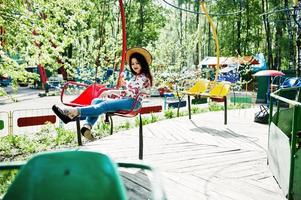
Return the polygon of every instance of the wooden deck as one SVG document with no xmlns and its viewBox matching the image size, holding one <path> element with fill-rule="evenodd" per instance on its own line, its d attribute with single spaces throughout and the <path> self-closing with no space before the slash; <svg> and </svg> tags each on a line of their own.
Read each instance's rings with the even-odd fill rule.
<svg viewBox="0 0 301 200">
<path fill-rule="evenodd" d="M 144 126 L 144 159 L 141 163 L 150 164 L 160 171 L 164 189 L 169 200 L 280 200 L 284 200 L 285 198 L 273 177 L 267 165 L 267 157 L 266 153 L 267 147 L 268 126 L 259 124 L 253 122 L 254 113 L 259 110 L 253 109 L 229 111 L 228 116 L 228 125 L 223 125 L 223 112 L 213 112 L 200 114 L 192 116 L 192 120 L 188 120 L 188 116 L 167 120 Z M 127 131 L 118 133 L 100 140 L 86 144 L 80 149 L 106 153 L 117 162 L 140 162 L 138 159 L 138 129 L 134 129 Z M 149 195 L 149 183 L 141 171 L 136 171 L 128 172 L 126 171 L 121 173 L 127 184 L 127 189 L 132 193 L 137 194 L 130 199 L 146 199 Z M 139 190 L 135 184 L 141 186 Z"/>
</svg>

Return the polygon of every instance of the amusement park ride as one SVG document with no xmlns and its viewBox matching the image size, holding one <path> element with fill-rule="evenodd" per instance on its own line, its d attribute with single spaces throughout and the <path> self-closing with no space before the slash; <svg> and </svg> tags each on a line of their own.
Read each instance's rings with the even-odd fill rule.
<svg viewBox="0 0 301 200">
<path fill-rule="evenodd" d="M 145 170 L 152 170 L 150 166 L 136 164 L 124 163 L 115 163 L 107 156 L 99 153 L 74 151 L 48 153 L 36 156 L 29 160 L 28 162 L 1 164 L 0 169 L 21 169 L 2 200 L 19 199 L 66 199 L 70 200 L 83 199 L 92 199 L 115 200 L 127 199 L 127 195 L 119 173 L 116 167 L 128 167 L 139 168 Z M 270 100 L 270 107 L 268 157 L 268 163 L 277 181 L 289 200 L 301 200 L 301 177 L 300 173 L 301 161 L 300 140 L 301 132 L 301 87 L 291 87 L 290 89 L 282 88 L 271 94 L 271 98 L 279 102 L 281 101 L 291 105 L 287 108 L 281 108 L 278 102 L 276 112 L 273 108 L 275 101 Z M 68 106 L 82 106 L 89 105 L 94 97 L 98 97 L 101 92 L 110 89 L 98 84 L 84 85 L 74 82 L 70 82 L 65 85 L 63 90 L 71 84 L 85 86 L 88 88 L 75 99 L 69 102 L 63 102 L 63 92 L 61 98 L 63 103 Z M 116 115 L 126 117 L 131 117 L 139 115 L 140 119 L 139 142 L 139 159 L 143 159 L 143 139 L 141 114 L 163 109 L 161 108 L 142 108 L 138 110 L 122 111 L 114 113 L 109 113 L 110 116 Z M 126 48 L 126 30 L 124 9 L 122 0 L 119 0 L 122 28 L 122 49 L 120 69 L 118 78 L 116 88 L 120 88 L 122 81 L 122 74 L 124 70 Z M 216 47 L 217 64 L 215 70 L 215 77 L 212 85 L 218 87 L 218 78 L 220 63 L 220 56 L 219 45 L 215 26 L 206 9 L 205 1 L 200 1 L 201 7 L 209 22 L 214 39 Z M 301 65 L 301 54 L 300 50 L 301 42 L 301 28 L 300 21 L 301 15 L 300 13 L 301 1 L 295 1 L 298 29 L 297 43 L 298 47 L 298 69 L 300 75 Z M 164 200 L 166 198 L 162 189 L 156 185 L 152 199 L 159 200 Z M 289 90 L 296 90 L 297 98 L 293 100 L 281 96 L 282 93 Z M 80 120 L 78 117 L 76 120 L 78 132 L 79 131 Z M 43 78 L 43 81 L 47 81 L 42 71 L 44 66 L 40 66 Z M 78 142 L 81 146 L 80 132 L 78 134 Z M 208 97 L 216 98 L 209 93 L 206 93 Z M 114 123 L 111 118 L 111 125 Z M 220 98 L 224 100 L 224 95 Z"/>
<path fill-rule="evenodd" d="M 26 163 L 13 163 L 0 165 L 0 169 L 21 169 L 16 178 L 4 196 L 2 200 L 21 199 L 90 199 L 117 200 L 128 199 L 126 192 L 125 187 L 117 170 L 117 166 L 127 168 L 137 168 L 143 170 L 147 170 L 154 171 L 151 167 L 139 164 L 123 163 L 116 164 L 105 155 L 91 152 L 66 151 L 64 152 L 48 153 L 34 157 Z M 96 83 L 89 86 L 74 82 L 67 82 L 64 87 L 61 97 L 62 103 L 69 106 L 83 106 L 91 104 L 92 99 L 99 96 L 104 91 L 110 89 Z M 158 107 L 141 107 L 135 111 L 136 103 L 130 111 L 121 111 L 114 113 L 107 113 L 111 121 L 111 134 L 113 127 L 112 115 L 116 115 L 124 117 L 133 117 L 139 114 L 140 121 L 139 130 L 139 159 L 143 159 L 143 146 L 142 123 L 141 114 L 152 112 L 157 112 L 162 110 L 162 106 Z M 119 0 L 122 28 L 122 47 L 121 62 L 118 80 L 117 81 L 116 88 L 120 87 L 122 83 L 122 74 L 124 69 L 126 50 L 126 30 L 124 9 L 122 0 Z M 88 87 L 78 97 L 70 102 L 63 102 L 64 89 L 71 84 Z M 164 192 L 157 181 L 153 191 L 152 199 L 157 200 L 162 200 L 166 199 Z M 78 133 L 78 142 L 81 146 L 80 122 L 80 118 L 77 116 L 76 121 Z M 87 171 L 87 159 L 89 160 L 91 169 Z M 41 166 L 36 168 L 32 166 Z"/>
</svg>

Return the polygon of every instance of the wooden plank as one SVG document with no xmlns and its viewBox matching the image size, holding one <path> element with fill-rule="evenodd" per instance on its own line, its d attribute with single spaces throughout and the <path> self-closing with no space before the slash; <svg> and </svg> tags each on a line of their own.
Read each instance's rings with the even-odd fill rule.
<svg viewBox="0 0 301 200">
<path fill-rule="evenodd" d="M 147 176 L 143 171 L 140 170 L 134 173 L 131 173 L 127 171 L 122 171 L 120 172 L 127 191 L 127 194 L 130 200 L 134 200 L 151 199 L 152 194 L 151 191 L 151 185 L 150 181 Z"/>
<path fill-rule="evenodd" d="M 229 124 L 225 126 L 223 123 L 223 112 L 213 112 L 195 115 L 192 120 L 187 119 L 188 116 L 166 120 L 144 126 L 144 164 L 150 164 L 161 171 L 161 176 L 168 200 L 181 200 L 185 199 L 194 200 L 206 199 L 215 200 L 250 200 L 256 199 L 285 200 L 285 198 L 273 177 L 266 163 L 266 154 L 268 126 L 254 123 L 253 118 L 256 109 L 253 108 L 248 110 L 243 110 L 229 111 Z M 121 162 L 128 161 L 137 162 L 138 140 L 137 129 L 127 130 L 94 142 L 88 147 L 81 147 L 89 150 L 93 150 L 107 153 L 116 161 Z M 144 199 L 150 190 L 147 180 L 142 177 L 135 177 L 136 173 L 130 174 L 121 174 L 126 181 L 127 188 L 130 192 L 133 199 Z"/>
</svg>

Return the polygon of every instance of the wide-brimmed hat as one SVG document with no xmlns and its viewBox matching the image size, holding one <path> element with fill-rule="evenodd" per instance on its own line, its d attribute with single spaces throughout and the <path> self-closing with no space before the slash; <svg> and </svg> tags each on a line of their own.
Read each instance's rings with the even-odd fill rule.
<svg viewBox="0 0 301 200">
<path fill-rule="evenodd" d="M 142 48 L 137 48 L 137 47 L 135 48 L 131 48 L 126 51 L 126 61 L 129 65 L 130 63 L 130 58 L 133 53 L 138 53 L 142 55 L 146 60 L 146 61 L 148 64 L 149 65 L 150 65 L 152 61 L 152 57 L 150 53 L 146 49 Z"/>
</svg>

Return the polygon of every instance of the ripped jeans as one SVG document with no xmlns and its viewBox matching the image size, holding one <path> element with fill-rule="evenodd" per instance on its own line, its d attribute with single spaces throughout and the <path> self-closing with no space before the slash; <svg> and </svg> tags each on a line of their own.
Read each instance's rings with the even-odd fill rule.
<svg viewBox="0 0 301 200">
<path fill-rule="evenodd" d="M 83 107 L 79 107 L 78 110 L 81 118 L 82 117 L 86 117 L 86 124 L 88 124 L 92 126 L 95 124 L 98 119 L 99 115 L 100 115 L 107 112 L 115 112 L 119 110 L 131 110 L 135 101 L 135 99 L 131 98 L 115 99 L 109 100 L 105 100 L 98 98 L 94 98 L 96 99 L 93 99 L 90 106 Z M 138 102 L 135 109 L 139 108 L 141 106 L 141 102 Z"/>
</svg>

